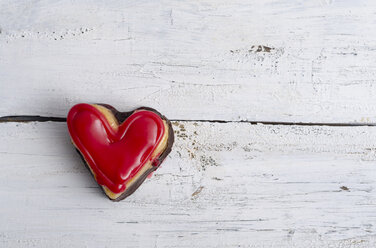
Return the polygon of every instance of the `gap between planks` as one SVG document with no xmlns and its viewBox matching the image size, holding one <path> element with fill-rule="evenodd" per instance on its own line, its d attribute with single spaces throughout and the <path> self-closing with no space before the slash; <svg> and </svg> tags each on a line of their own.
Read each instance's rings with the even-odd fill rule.
<svg viewBox="0 0 376 248">
<path fill-rule="evenodd" d="M 288 125 L 307 126 L 322 126 L 343 127 L 347 127 L 376 126 L 376 123 L 324 123 L 318 122 L 320 123 L 302 122 L 283 122 L 261 121 L 246 121 L 242 120 L 238 121 L 218 120 L 208 120 L 202 119 L 198 120 L 182 119 L 170 119 L 170 121 L 183 122 L 198 122 L 221 123 L 246 123 L 253 124 L 276 125 L 283 125 L 290 126 Z M 66 118 L 64 117 L 43 116 L 35 115 L 14 115 L 12 116 L 6 116 L 0 117 L 0 123 L 11 122 L 49 122 L 47 121 L 56 122 L 66 122 Z"/>
</svg>

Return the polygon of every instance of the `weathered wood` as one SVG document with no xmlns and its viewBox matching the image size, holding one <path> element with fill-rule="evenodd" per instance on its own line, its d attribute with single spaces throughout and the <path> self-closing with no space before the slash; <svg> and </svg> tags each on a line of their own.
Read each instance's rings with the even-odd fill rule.
<svg viewBox="0 0 376 248">
<path fill-rule="evenodd" d="M 46 0 L 27 4 L 17 1 L 0 1 L 0 115 L 54 115 L 63 117 L 75 102 L 107 102 L 125 111 L 145 104 L 155 108 L 173 119 L 208 119 L 231 120 L 310 122 L 376 123 L 376 90 L 375 86 L 376 64 L 375 1 L 334 1 L 330 0 L 308 1 L 271 1 L 248 1 L 238 0 L 226 2 L 205 0 L 201 1 L 129 1 L 111 2 L 89 1 L 91 3 L 55 1 Z"/>
<path fill-rule="evenodd" d="M 376 158 L 376 127 L 327 127 L 256 125 L 244 123 L 213 123 L 175 122 L 174 127 L 177 138 L 173 151 L 159 170 L 139 188 L 136 193 L 124 201 L 117 203 L 109 201 L 101 192 L 71 145 L 65 123 L 46 122 L 42 123 L 0 123 L 0 200 L 0 247 L 94 247 L 135 247 L 304 247 L 375 247 L 376 198 L 374 191 L 376 184 L 375 162 Z"/>
<path fill-rule="evenodd" d="M 375 0 L 262 1 L 166 1 L 70 2 L 46 0 L 28 3 L 0 0 L 0 116 L 15 115 L 43 115 L 45 121 L 52 120 L 47 116 L 64 117 L 71 106 L 78 102 L 106 102 L 124 111 L 141 106 L 154 107 L 170 118 L 184 120 L 203 120 L 338 123 L 376 123 L 376 90 L 375 86 L 376 66 Z M 0 247 L 274 247 L 376 247 L 376 198 L 374 191 L 376 184 L 376 127 L 353 127 L 254 125 L 247 123 L 175 122 L 177 140 L 173 151 L 161 168 L 127 200 L 116 204 L 107 200 L 87 171 L 70 143 L 65 123 L 0 123 Z"/>
</svg>

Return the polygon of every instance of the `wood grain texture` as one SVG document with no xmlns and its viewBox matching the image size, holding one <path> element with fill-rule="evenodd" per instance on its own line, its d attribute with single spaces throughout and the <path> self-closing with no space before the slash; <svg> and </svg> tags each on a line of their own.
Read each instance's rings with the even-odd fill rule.
<svg viewBox="0 0 376 248">
<path fill-rule="evenodd" d="M 85 168 L 70 142 L 65 123 L 46 122 L 42 123 L 0 123 L 0 200 L 0 247 L 9 247 L 185 247 L 375 247 L 376 198 L 374 190 L 376 186 L 376 175 L 375 171 L 376 151 L 375 143 L 376 127 L 324 127 L 261 125 L 252 125 L 245 123 L 213 123 L 173 122 L 177 139 L 172 152 L 159 170 L 130 197 L 119 203 L 108 201 Z"/>
<path fill-rule="evenodd" d="M 105 102 L 125 112 L 140 106 L 149 106 L 157 109 L 173 120 L 205 120 L 328 123 L 376 123 L 376 32 L 376 1 L 326 0 L 305 1 L 297 0 L 234 1 L 211 0 L 189 1 L 164 0 L 118 1 L 18 1 L 0 0 L 0 115 L 38 115 L 64 117 L 72 105 L 79 102 Z M 172 152 L 160 169 L 132 196 L 119 204 L 107 200 L 83 165 L 70 142 L 65 123 L 0 123 L 0 247 L 281 247 L 376 247 L 376 164 L 376 127 L 344 127 L 280 125 L 252 125 L 248 123 L 218 123 L 181 121 L 173 123 L 177 139 Z"/>
<path fill-rule="evenodd" d="M 124 111 L 141 106 L 150 106 L 159 110 L 171 119 L 203 119 L 306 122 L 376 123 L 376 90 L 375 86 L 376 64 L 375 1 L 367 0 L 352 1 L 348 0 L 284 1 L 280 0 L 252 1 L 217 1 L 209 0 L 184 2 L 171 0 L 159 1 L 89 1 L 69 2 L 48 0 L 24 2 L 2 0 L 0 6 L 0 115 L 28 114 L 65 116 L 71 105 L 80 102 L 101 102 L 110 103 Z"/>
</svg>

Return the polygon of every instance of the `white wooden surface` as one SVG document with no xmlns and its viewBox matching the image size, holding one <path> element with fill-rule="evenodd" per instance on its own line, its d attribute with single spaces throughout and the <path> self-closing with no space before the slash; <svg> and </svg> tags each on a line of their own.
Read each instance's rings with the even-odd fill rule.
<svg viewBox="0 0 376 248">
<path fill-rule="evenodd" d="M 176 145 L 167 160 L 151 179 L 147 180 L 135 194 L 120 203 L 111 202 L 103 195 L 71 146 L 65 123 L 30 123 L 26 124 L 8 123 L 1 124 L 0 134 L 3 139 L 0 145 L 1 158 L 0 167 L 1 184 L 0 191 L 0 216 L 1 244 L 5 247 L 29 246 L 42 247 L 81 247 L 85 246 L 112 247 L 137 246 L 144 247 L 226 247 L 267 247 L 271 245 L 278 247 L 364 247 L 375 246 L 376 196 L 375 145 L 376 127 L 311 127 L 238 124 L 219 124 L 180 122 L 175 124 Z"/>
<path fill-rule="evenodd" d="M 70 106 L 78 102 L 110 102 L 117 106 L 125 106 L 130 109 L 143 105 L 153 106 L 173 119 L 207 119 L 307 122 L 376 122 L 376 89 L 374 85 L 376 74 L 376 45 L 375 16 L 376 2 L 371 0 L 320 0 L 304 1 L 300 0 L 230 1 L 215 0 L 187 1 L 84 1 L 70 2 L 51 0 L 25 2 L 0 0 L 0 100 L 0 115 L 19 114 L 33 114 L 65 116 Z"/>
<path fill-rule="evenodd" d="M 140 105 L 153 107 L 175 120 L 176 145 L 162 167 L 129 198 L 119 203 L 107 201 L 70 144 L 65 122 L 0 123 L 0 247 L 321 247 L 376 247 L 376 127 L 293 125 L 256 125 L 234 122 L 241 120 L 249 121 L 360 124 L 376 124 L 376 89 L 374 85 L 376 73 L 376 2 L 371 0 L 253 1 L 236 0 L 230 1 L 150 1 L 0 1 L 0 115 L 39 115 L 64 117 L 71 106 L 79 102 L 102 102 L 111 104 L 121 110 L 129 110 Z M 222 120 L 226 123 L 213 123 L 209 120 Z"/>
</svg>

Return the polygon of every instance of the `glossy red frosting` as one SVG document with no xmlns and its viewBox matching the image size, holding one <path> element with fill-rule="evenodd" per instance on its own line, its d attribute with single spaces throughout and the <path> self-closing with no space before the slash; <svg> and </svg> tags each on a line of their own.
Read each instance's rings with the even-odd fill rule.
<svg viewBox="0 0 376 248">
<path fill-rule="evenodd" d="M 152 160 L 151 156 L 164 135 L 165 127 L 160 116 L 151 111 L 144 110 L 136 111 L 123 122 L 119 126 L 117 132 L 112 128 L 103 114 L 93 106 L 89 104 L 77 104 L 69 111 L 67 119 L 68 130 L 75 145 L 84 157 L 86 161 L 94 173 L 98 183 L 107 187 L 114 193 L 120 193 L 125 190 L 127 182 L 136 175 L 146 162 Z"/>
</svg>

